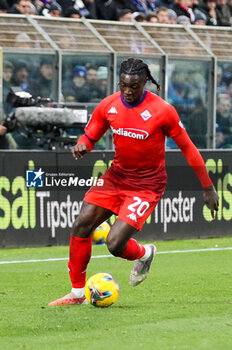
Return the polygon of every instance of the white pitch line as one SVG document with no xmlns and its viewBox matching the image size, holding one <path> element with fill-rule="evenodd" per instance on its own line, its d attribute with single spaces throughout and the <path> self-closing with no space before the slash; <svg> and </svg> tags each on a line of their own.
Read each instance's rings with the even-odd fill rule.
<svg viewBox="0 0 232 350">
<path fill-rule="evenodd" d="M 203 249 L 183 250 L 163 251 L 157 252 L 157 254 L 170 254 L 185 253 L 204 252 L 217 251 L 232 250 L 232 247 L 226 247 L 222 248 L 207 248 Z M 3 264 L 11 264 L 24 263 L 41 262 L 60 261 L 64 261 L 69 259 L 67 258 L 50 258 L 46 259 L 42 259 L 24 260 L 4 261 L 0 261 L 0 265 Z M 115 256 L 109 254 L 107 255 L 99 255 L 93 256 L 90 258 L 111 258 Z"/>
<path fill-rule="evenodd" d="M 47 259 L 40 259 L 24 260 L 7 261 L 0 261 L 0 264 L 15 264 L 20 263 L 43 262 L 57 261 L 61 261 L 68 260 L 68 258 L 49 258 Z M 112 255 L 99 255 L 95 256 L 90 257 L 92 258 L 100 258 L 115 257 Z"/>
<path fill-rule="evenodd" d="M 186 250 L 181 250 L 165 251 L 161 251 L 156 253 L 159 254 L 168 254 L 175 253 L 173 254 L 178 253 L 184 253 L 201 252 L 215 251 L 232 250 L 232 247 L 225 247 L 223 248 L 206 248 L 202 249 Z"/>
</svg>

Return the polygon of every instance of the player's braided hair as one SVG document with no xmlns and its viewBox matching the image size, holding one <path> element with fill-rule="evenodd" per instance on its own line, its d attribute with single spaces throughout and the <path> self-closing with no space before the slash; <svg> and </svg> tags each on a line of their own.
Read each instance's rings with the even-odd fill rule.
<svg viewBox="0 0 232 350">
<path fill-rule="evenodd" d="M 121 63 L 120 72 L 119 74 L 121 75 L 122 73 L 131 75 L 135 75 L 135 74 L 139 75 L 143 75 L 149 80 L 157 86 L 157 90 L 160 91 L 161 89 L 161 87 L 159 83 L 155 80 L 151 74 L 150 70 L 148 66 L 144 61 L 140 59 L 128 58 L 129 59 L 125 60 Z"/>
</svg>

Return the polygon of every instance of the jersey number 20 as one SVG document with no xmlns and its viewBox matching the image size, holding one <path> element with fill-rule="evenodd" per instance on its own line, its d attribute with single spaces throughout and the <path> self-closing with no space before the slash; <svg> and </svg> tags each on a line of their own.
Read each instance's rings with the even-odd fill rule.
<svg viewBox="0 0 232 350">
<path fill-rule="evenodd" d="M 133 212 L 137 211 L 137 213 L 139 216 L 143 216 L 146 211 L 149 207 L 149 202 L 145 201 L 142 201 L 141 198 L 135 196 L 135 197 L 132 198 L 136 201 L 135 202 L 129 205 L 128 208 L 129 210 Z"/>
</svg>

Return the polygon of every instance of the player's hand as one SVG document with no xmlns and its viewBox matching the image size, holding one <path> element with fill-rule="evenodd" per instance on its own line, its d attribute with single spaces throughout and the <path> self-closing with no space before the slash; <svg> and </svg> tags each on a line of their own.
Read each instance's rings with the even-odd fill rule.
<svg viewBox="0 0 232 350">
<path fill-rule="evenodd" d="M 72 154 L 75 160 L 77 160 L 79 158 L 83 158 L 84 155 L 88 153 L 88 147 L 83 143 L 79 143 L 81 144 L 76 144 L 76 145 L 72 147 Z"/>
<path fill-rule="evenodd" d="M 214 211 L 218 211 L 218 202 L 219 198 L 218 195 L 214 189 L 213 186 L 207 187 L 209 188 L 204 189 L 203 194 L 204 201 L 207 205 L 211 212 L 211 215 L 214 220 L 215 215 L 214 212 Z"/>
<path fill-rule="evenodd" d="M 6 134 L 7 130 L 7 128 L 5 126 L 1 125 L 0 126 L 0 134 L 1 136 L 5 134 Z"/>
</svg>

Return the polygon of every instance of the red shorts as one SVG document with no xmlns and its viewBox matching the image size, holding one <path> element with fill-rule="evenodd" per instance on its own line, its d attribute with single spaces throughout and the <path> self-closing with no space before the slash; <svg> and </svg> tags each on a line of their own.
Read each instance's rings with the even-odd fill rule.
<svg viewBox="0 0 232 350">
<path fill-rule="evenodd" d="M 145 221 L 155 208 L 159 201 L 163 193 L 156 193 L 153 191 L 146 189 L 142 189 L 137 186 L 124 186 L 122 182 L 120 181 L 109 172 L 107 171 L 100 179 L 105 180 L 104 185 L 101 189 L 100 186 L 95 186 L 91 187 L 84 197 L 84 201 L 110 210 L 117 215 L 119 219 L 125 222 L 139 230 L 141 230 Z"/>
<path fill-rule="evenodd" d="M 84 201 L 110 210 L 116 214 L 120 220 L 121 220 L 136 228 L 137 230 L 141 231 L 143 225 L 148 217 L 152 212 L 155 208 L 161 198 L 161 194 L 155 194 L 151 191 L 128 191 L 124 192 L 120 191 L 91 191 L 91 189 L 85 194 Z"/>
</svg>

